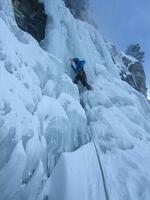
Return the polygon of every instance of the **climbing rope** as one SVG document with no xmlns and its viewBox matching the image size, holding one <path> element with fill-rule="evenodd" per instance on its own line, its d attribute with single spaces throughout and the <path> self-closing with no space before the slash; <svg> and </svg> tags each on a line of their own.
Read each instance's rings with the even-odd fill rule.
<svg viewBox="0 0 150 200">
<path fill-rule="evenodd" d="M 96 152 L 97 159 L 99 164 L 100 170 L 102 177 L 104 189 L 105 194 L 106 198 L 106 200 L 110 200 L 108 191 L 105 178 L 103 169 L 102 164 L 99 153 L 98 154 L 98 149 L 96 145 L 96 143 L 94 137 L 92 133 L 92 130 L 89 124 L 89 129 L 90 131 L 89 132 L 93 145 Z"/>
</svg>

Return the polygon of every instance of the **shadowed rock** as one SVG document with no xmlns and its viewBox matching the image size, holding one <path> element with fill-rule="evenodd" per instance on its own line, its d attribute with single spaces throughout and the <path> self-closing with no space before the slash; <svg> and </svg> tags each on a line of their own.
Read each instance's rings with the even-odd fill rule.
<svg viewBox="0 0 150 200">
<path fill-rule="evenodd" d="M 124 64 L 128 69 L 128 72 L 129 70 L 130 74 L 128 74 L 124 80 L 127 82 L 133 87 L 144 95 L 147 96 L 146 79 L 146 78 L 143 65 L 141 64 L 143 63 L 141 63 L 137 61 L 138 62 L 133 62 L 126 57 L 124 57 L 126 56 L 122 57 L 122 60 Z"/>
<path fill-rule="evenodd" d="M 137 89 L 139 91 L 146 96 L 147 96 L 146 80 L 146 78 L 143 66 L 141 63 L 137 62 L 134 63 L 129 65 L 129 72 L 131 73 L 135 80 Z"/>
<path fill-rule="evenodd" d="M 77 1 L 79 0 L 74 1 L 70 0 L 64 0 L 66 7 L 67 7 L 69 8 L 71 12 L 74 17 L 80 19 L 84 21 L 87 19 L 87 1 L 83 0 Z"/>
<path fill-rule="evenodd" d="M 45 29 L 46 25 L 47 17 L 44 10 L 44 6 L 43 4 L 38 2 L 38 0 L 13 0 L 14 12 L 17 24 L 18 24 L 19 28 L 29 33 L 30 34 L 39 42 L 44 39 L 45 35 Z"/>
</svg>

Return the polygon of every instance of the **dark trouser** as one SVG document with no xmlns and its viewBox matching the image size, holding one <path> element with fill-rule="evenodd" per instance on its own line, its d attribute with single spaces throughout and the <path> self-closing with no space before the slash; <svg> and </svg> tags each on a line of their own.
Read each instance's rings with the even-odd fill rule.
<svg viewBox="0 0 150 200">
<path fill-rule="evenodd" d="M 81 71 L 81 72 L 76 75 L 78 76 L 76 76 L 74 81 L 72 81 L 76 84 L 79 82 L 77 81 L 81 81 L 82 85 L 88 89 L 86 90 L 92 90 L 92 87 L 87 83 L 87 79 L 85 71 Z"/>
</svg>

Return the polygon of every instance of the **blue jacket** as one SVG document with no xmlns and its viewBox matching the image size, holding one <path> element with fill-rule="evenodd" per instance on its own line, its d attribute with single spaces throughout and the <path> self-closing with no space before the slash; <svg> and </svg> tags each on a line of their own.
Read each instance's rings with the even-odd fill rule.
<svg viewBox="0 0 150 200">
<path fill-rule="evenodd" d="M 84 66 L 86 62 L 83 60 L 80 61 L 80 60 L 76 58 L 77 59 L 73 59 L 73 61 L 75 65 L 71 64 L 71 66 L 74 71 L 74 72 L 78 74 L 79 73 L 83 70 L 84 70 Z"/>
</svg>

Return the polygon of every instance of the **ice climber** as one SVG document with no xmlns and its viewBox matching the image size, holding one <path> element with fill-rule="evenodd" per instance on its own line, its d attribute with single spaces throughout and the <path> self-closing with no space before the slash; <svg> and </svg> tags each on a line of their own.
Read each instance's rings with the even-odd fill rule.
<svg viewBox="0 0 150 200">
<path fill-rule="evenodd" d="M 80 61 L 79 58 L 74 58 L 69 60 L 71 60 L 71 66 L 74 71 L 76 74 L 76 76 L 73 82 L 76 84 L 77 84 L 79 80 L 81 82 L 83 86 L 87 88 L 87 90 L 92 90 L 92 88 L 87 82 L 87 78 L 86 74 L 84 70 L 84 66 L 86 62 L 83 60 Z"/>
</svg>

